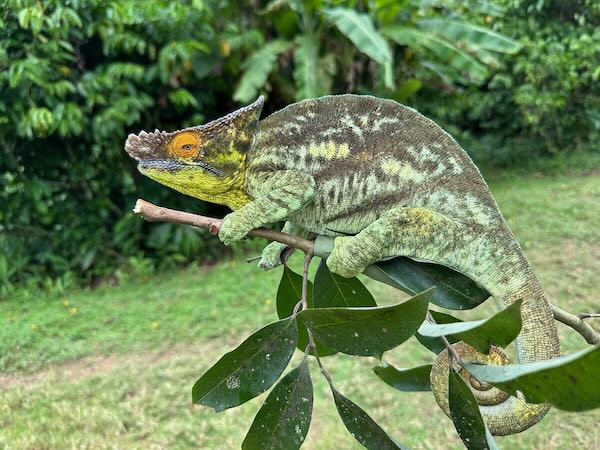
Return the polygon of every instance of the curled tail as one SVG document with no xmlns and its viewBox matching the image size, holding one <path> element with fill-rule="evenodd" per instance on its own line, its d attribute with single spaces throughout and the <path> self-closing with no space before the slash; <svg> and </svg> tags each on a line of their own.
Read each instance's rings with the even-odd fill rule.
<svg viewBox="0 0 600 450">
<path fill-rule="evenodd" d="M 523 265 L 519 264 L 523 270 L 519 273 L 516 267 L 506 268 L 509 272 L 499 275 L 478 277 L 502 309 L 520 299 L 524 300 L 521 307 L 522 329 L 516 341 L 517 354 L 519 363 L 531 362 L 554 358 L 560 355 L 558 335 L 551 308 L 539 282 L 523 256 Z M 549 410 L 550 404 L 527 404 L 521 396 L 517 397 L 509 395 L 486 383 L 482 383 L 472 377 L 463 369 L 461 374 L 473 392 L 479 404 L 483 419 L 493 435 L 507 435 L 521 432 L 539 422 Z M 446 349 L 436 359 L 431 374 L 432 389 L 437 402 L 444 412 L 449 416 L 448 397 L 448 357 Z M 494 347 L 489 355 L 483 355 L 464 343 L 460 342 L 453 345 L 464 362 L 476 362 L 494 365 L 503 365 L 510 364 L 508 357 L 498 348 Z"/>
</svg>

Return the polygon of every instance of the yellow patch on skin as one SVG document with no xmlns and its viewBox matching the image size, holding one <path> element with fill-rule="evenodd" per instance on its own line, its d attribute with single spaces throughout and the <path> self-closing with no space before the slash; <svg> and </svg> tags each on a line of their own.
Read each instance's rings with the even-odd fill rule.
<svg viewBox="0 0 600 450">
<path fill-rule="evenodd" d="M 381 165 L 382 170 L 386 173 L 392 175 L 398 175 L 401 169 L 402 165 L 396 160 L 384 160 Z"/>
<path fill-rule="evenodd" d="M 336 144 L 332 141 L 330 141 L 326 144 L 323 144 L 324 148 L 325 147 L 324 151 L 325 155 L 324 155 L 326 159 L 331 160 L 335 156 L 337 148 Z"/>
<path fill-rule="evenodd" d="M 349 154 L 349 147 L 347 143 L 337 144 L 331 140 L 326 142 L 316 143 L 314 142 L 310 142 L 308 149 L 309 154 L 314 157 L 320 157 L 324 158 L 328 160 L 332 160 L 335 158 L 346 158 Z"/>
<path fill-rule="evenodd" d="M 168 145 L 169 150 L 178 157 L 185 158 L 193 158 L 198 155 L 200 148 L 200 139 L 197 133 L 192 131 L 185 131 L 175 135 Z"/>
<path fill-rule="evenodd" d="M 493 352 L 486 356 L 487 364 L 494 365 L 503 365 L 505 364 L 505 360 L 503 358 L 501 354 Z"/>
<path fill-rule="evenodd" d="M 239 152 L 235 145 L 235 142 L 231 141 L 227 150 L 216 154 L 211 154 L 207 161 L 208 162 L 214 165 L 219 165 L 235 163 L 235 165 L 241 169 L 245 161 L 245 154 Z"/>
<path fill-rule="evenodd" d="M 396 176 L 404 180 L 412 181 L 417 182 L 423 181 L 426 175 L 413 168 L 410 164 L 401 162 L 397 160 L 393 159 L 386 159 L 381 162 L 381 168 L 383 172 L 389 175 Z"/>
<path fill-rule="evenodd" d="M 244 184 L 242 175 L 238 174 L 225 177 L 219 177 L 197 167 L 191 166 L 192 167 L 180 169 L 176 171 L 165 171 L 157 169 L 148 169 L 140 168 L 140 172 L 144 175 L 164 185 L 190 196 L 209 202 L 226 205 L 233 209 L 238 209 L 252 200 L 243 188 Z"/>
<path fill-rule="evenodd" d="M 349 147 L 347 143 L 343 143 L 339 145 L 337 156 L 339 158 L 344 158 L 348 157 L 349 153 Z"/>
<path fill-rule="evenodd" d="M 314 143 L 315 142 L 310 142 L 309 146 L 308 151 L 311 156 L 315 157 L 319 156 L 319 146 Z"/>
<path fill-rule="evenodd" d="M 540 414 L 540 409 L 542 409 L 544 405 L 535 405 L 529 404 L 523 401 L 515 402 L 514 411 L 515 416 L 520 417 L 523 421 L 527 421 L 529 418 L 534 417 Z"/>
</svg>

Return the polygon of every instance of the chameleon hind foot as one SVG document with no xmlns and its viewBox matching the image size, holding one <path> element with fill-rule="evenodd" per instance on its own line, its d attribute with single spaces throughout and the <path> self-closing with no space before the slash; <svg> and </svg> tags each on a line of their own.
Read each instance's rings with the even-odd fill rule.
<svg viewBox="0 0 600 450">
<path fill-rule="evenodd" d="M 362 273 L 367 266 L 377 260 L 378 258 L 371 254 L 364 252 L 365 245 L 361 245 L 361 241 L 352 235 L 347 237 L 338 237 L 335 239 L 334 248 L 326 261 L 326 263 L 331 272 L 344 277 L 350 278 Z"/>
<path fill-rule="evenodd" d="M 407 256 L 434 261 L 452 266 L 452 253 L 449 248 L 457 239 L 458 233 L 463 230 L 462 226 L 456 222 L 438 213 L 422 208 L 397 207 L 384 213 L 381 217 L 354 236 L 337 237 L 334 244 L 334 248 L 326 262 L 332 272 L 345 277 L 352 277 L 360 273 L 369 265 L 388 257 L 399 256 Z"/>
</svg>

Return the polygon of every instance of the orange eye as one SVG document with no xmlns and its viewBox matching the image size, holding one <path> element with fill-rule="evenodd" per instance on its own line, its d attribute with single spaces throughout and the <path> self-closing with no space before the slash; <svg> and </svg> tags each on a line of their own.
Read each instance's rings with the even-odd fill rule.
<svg viewBox="0 0 600 450">
<path fill-rule="evenodd" d="M 169 144 L 169 149 L 176 155 L 180 157 L 187 158 L 192 158 L 198 155 L 200 144 L 199 137 L 196 132 L 187 131 L 178 134 L 173 138 Z"/>
</svg>

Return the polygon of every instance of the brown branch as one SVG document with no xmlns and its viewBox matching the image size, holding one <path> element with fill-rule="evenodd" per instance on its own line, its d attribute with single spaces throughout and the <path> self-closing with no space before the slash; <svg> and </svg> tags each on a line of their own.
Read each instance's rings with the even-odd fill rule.
<svg viewBox="0 0 600 450">
<path fill-rule="evenodd" d="M 586 341 L 589 344 L 594 345 L 600 343 L 600 334 L 582 319 L 586 318 L 599 316 L 598 314 L 586 313 L 575 315 L 569 313 L 554 305 L 551 305 L 555 319 L 577 331 Z"/>
<path fill-rule="evenodd" d="M 207 229 L 213 234 L 218 234 L 223 221 L 222 219 L 213 218 L 171 209 L 158 206 L 144 200 L 138 199 L 133 210 L 134 213 L 139 214 L 146 220 L 152 222 L 169 222 L 190 225 Z M 251 231 L 247 234 L 250 236 L 260 237 L 272 241 L 276 241 L 287 245 L 287 246 L 300 249 L 306 253 L 312 255 L 314 248 L 313 241 L 305 239 L 289 234 L 263 228 L 259 228 Z"/>
<path fill-rule="evenodd" d="M 213 234 L 217 235 L 224 220 L 166 208 L 155 205 L 139 198 L 135 205 L 133 212 L 140 215 L 146 220 L 152 222 L 169 222 L 190 225 L 207 229 Z M 574 315 L 563 310 L 555 305 L 551 305 L 555 319 L 570 327 L 581 335 L 591 345 L 600 343 L 600 334 L 582 319 L 600 317 L 600 314 L 592 313 L 585 313 Z M 305 239 L 289 234 L 262 228 L 249 231 L 250 236 L 260 237 L 271 241 L 275 241 L 285 244 L 292 250 L 296 248 L 311 256 L 314 254 L 314 241 Z M 450 353 L 454 350 L 445 340 Z M 458 355 L 452 355 L 459 362 Z"/>
</svg>

